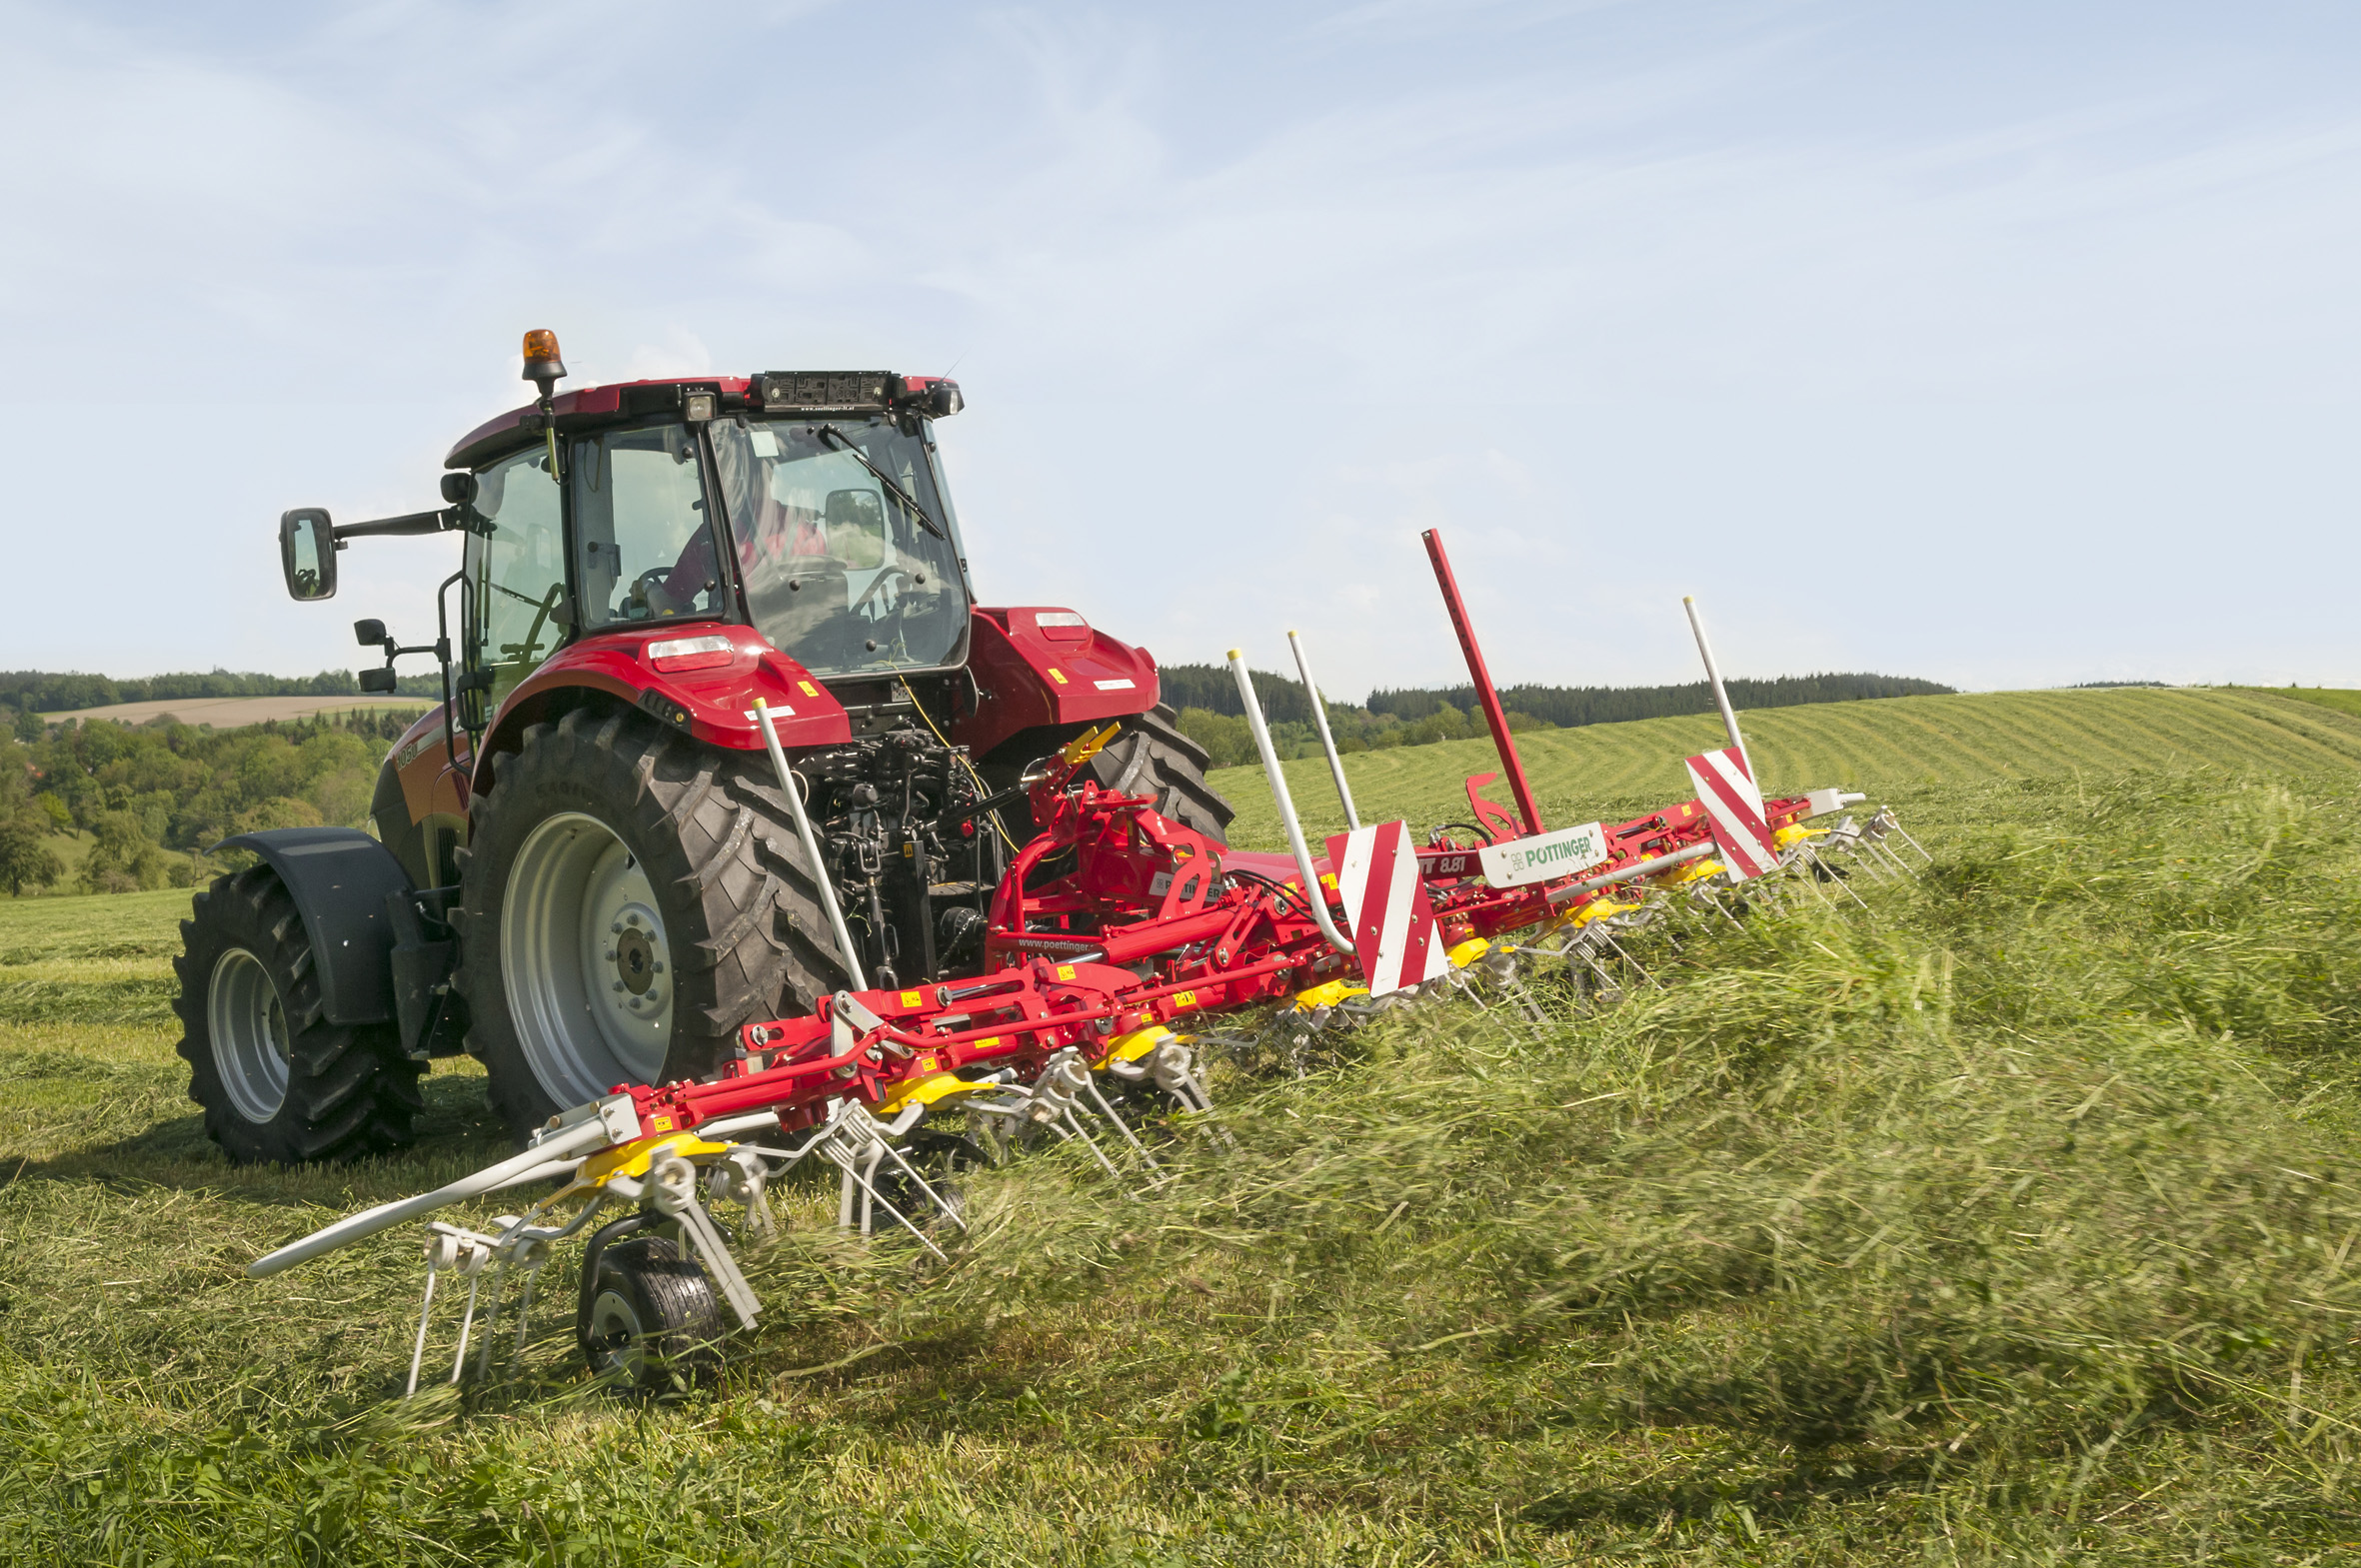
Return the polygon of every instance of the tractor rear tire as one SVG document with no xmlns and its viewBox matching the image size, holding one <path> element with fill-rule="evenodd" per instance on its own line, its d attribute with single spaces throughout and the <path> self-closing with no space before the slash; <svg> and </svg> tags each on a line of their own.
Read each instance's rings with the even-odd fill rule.
<svg viewBox="0 0 2361 1568">
<path fill-rule="evenodd" d="M 707 748 L 632 711 L 597 706 L 527 728 L 518 751 L 489 760 L 494 784 L 479 800 L 461 867 L 460 956 L 453 982 L 470 1007 L 468 1049 L 486 1064 L 492 1104 L 520 1140 L 561 1110 L 602 1097 L 618 1084 L 703 1079 L 719 1069 L 742 1023 L 808 1011 L 819 995 L 850 983 L 813 872 L 765 758 Z"/>
<path fill-rule="evenodd" d="M 181 923 L 185 952 L 174 960 L 180 983 L 174 1005 L 185 1030 L 177 1050 L 191 1064 L 190 1098 L 203 1107 L 205 1130 L 233 1162 L 294 1164 L 359 1158 L 407 1147 L 423 1104 L 416 1081 L 424 1065 L 404 1053 L 395 1024 L 339 1025 L 327 1022 L 301 913 L 276 873 L 265 865 L 221 877 L 193 898 L 192 918 Z"/>
<path fill-rule="evenodd" d="M 1122 735 L 1088 764 L 1092 776 L 1103 788 L 1156 796 L 1158 812 L 1225 846 L 1227 829 L 1235 808 L 1204 781 L 1209 754 L 1178 729 L 1177 717 L 1171 707 L 1160 705 L 1150 712 L 1124 719 Z"/>
</svg>

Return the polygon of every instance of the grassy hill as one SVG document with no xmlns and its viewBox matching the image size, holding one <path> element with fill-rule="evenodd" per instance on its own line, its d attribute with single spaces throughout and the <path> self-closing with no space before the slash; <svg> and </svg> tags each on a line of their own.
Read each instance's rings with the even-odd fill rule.
<svg viewBox="0 0 2361 1568">
<path fill-rule="evenodd" d="M 15 1561 L 1023 1565 L 1797 1564 L 2348 1561 L 2359 1541 L 2361 1029 L 2361 719 L 2256 694 L 2118 692 L 1909 700 L 1751 720 L 1773 786 L 1840 781 L 1897 795 L 1939 864 L 1920 881 L 1863 886 L 1870 907 L 1687 925 L 1641 951 L 1667 984 L 1591 1013 L 1541 982 L 1542 1021 L 1440 1005 L 1316 1042 L 1300 1068 L 1267 1048 L 1208 1048 L 1231 1142 L 1160 1149 L 1182 1179 L 1140 1198 L 1056 1150 L 972 1182 L 977 1237 L 946 1270 L 832 1235 L 833 1187 L 794 1186 L 786 1242 L 749 1267 L 768 1309 L 723 1387 L 677 1407 L 632 1407 L 585 1388 L 571 1344 L 569 1263 L 545 1281 L 524 1362 L 492 1386 L 397 1403 L 417 1318 L 417 1234 L 403 1230 L 259 1285 L 239 1272 L 257 1252 L 354 1208 L 435 1185 L 499 1151 L 470 1063 L 438 1063 L 417 1150 L 335 1171 L 231 1168 L 201 1136 L 168 1009 L 183 893 L 0 902 L 0 1525 Z M 1584 731 L 1537 761 L 1546 800 L 1668 797 L 1710 720 Z M 1356 758 L 1371 808 L 1446 815 L 1482 746 Z M 1251 773 L 1221 781 L 1242 804 L 1268 798 Z"/>
<path fill-rule="evenodd" d="M 2003 780 L 2197 771 L 2226 775 L 2339 773 L 2361 766 L 2361 693 L 2268 693 L 2239 689 L 2133 689 L 1916 697 L 1792 708 L 1740 715 L 1740 723 L 1767 793 L 1837 785 L 1864 790 L 1877 799 L 1907 796 L 1929 785 L 1972 785 Z M 1718 717 L 1705 715 L 1526 734 L 1517 739 L 1545 823 L 1563 825 L 1687 795 L 1680 759 L 1725 743 Z M 1352 755 L 1344 761 L 1363 821 L 1405 817 L 1418 829 L 1467 816 L 1461 781 L 1470 774 L 1499 769 L 1489 739 Z M 1216 771 L 1212 781 L 1240 810 L 1231 836 L 1240 843 L 1276 847 L 1282 840 L 1266 784 L 1257 766 Z M 1292 796 L 1310 831 L 1341 830 L 1341 815 L 1323 759 L 1284 764 Z M 1489 794 L 1505 802 L 1505 784 L 1495 784 Z"/>
<path fill-rule="evenodd" d="M 2279 698 L 2331 709 L 2348 715 L 2361 716 L 2361 691 L 2330 689 L 2290 687 L 2265 689 L 2236 689 L 2258 692 Z"/>
</svg>

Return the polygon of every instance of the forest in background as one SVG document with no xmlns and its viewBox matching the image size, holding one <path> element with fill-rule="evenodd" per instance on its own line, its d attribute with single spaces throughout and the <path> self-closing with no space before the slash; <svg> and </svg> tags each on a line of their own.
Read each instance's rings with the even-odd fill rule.
<svg viewBox="0 0 2361 1568">
<path fill-rule="evenodd" d="M 36 716 L 151 701 L 187 701 L 253 697 L 360 696 L 356 672 L 331 669 L 306 678 L 218 670 L 203 673 L 187 672 L 140 678 L 117 678 L 76 672 L 0 671 L 0 723 L 7 723 L 21 739 L 38 740 Z M 396 689 L 400 695 L 441 698 L 439 675 L 403 676 Z"/>
<path fill-rule="evenodd" d="M 38 726 L 39 738 L 0 739 L 0 882 L 12 895 L 37 890 L 116 892 L 192 884 L 227 867 L 202 857 L 203 850 L 231 834 L 271 827 L 363 823 L 386 748 L 411 723 L 411 715 L 356 712 L 218 731 L 161 722 L 137 728 L 101 722 Z"/>
</svg>

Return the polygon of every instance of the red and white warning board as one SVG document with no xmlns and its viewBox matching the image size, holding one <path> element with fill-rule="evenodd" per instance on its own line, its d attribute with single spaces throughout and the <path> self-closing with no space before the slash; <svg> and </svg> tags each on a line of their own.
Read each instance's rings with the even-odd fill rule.
<svg viewBox="0 0 2361 1568">
<path fill-rule="evenodd" d="M 1777 852 L 1759 791 L 1740 750 L 1734 747 L 1684 759 L 1694 788 L 1706 811 L 1717 850 L 1739 880 L 1777 869 Z"/>
<path fill-rule="evenodd" d="M 1397 820 L 1330 837 L 1327 843 L 1335 889 L 1346 913 L 1344 932 L 1352 941 L 1370 996 L 1380 996 L 1443 974 L 1449 964 L 1418 866 L 1415 848 L 1407 822 Z"/>
</svg>

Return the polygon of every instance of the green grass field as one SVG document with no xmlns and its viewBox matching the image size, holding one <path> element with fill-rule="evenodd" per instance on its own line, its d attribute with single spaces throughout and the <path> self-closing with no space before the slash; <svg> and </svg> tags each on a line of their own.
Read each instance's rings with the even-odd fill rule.
<svg viewBox="0 0 2361 1568">
<path fill-rule="evenodd" d="M 1229 1149 L 1171 1149 L 1186 1179 L 1138 1202 L 1075 1161 L 1043 1156 L 976 1182 L 977 1240 L 930 1277 L 903 1250 L 835 1238 L 817 1187 L 793 1194 L 790 1238 L 751 1270 L 771 1309 L 722 1388 L 674 1407 L 631 1407 L 584 1386 L 559 1278 L 524 1363 L 491 1387 L 397 1403 L 417 1306 L 416 1237 L 398 1232 L 264 1284 L 239 1272 L 257 1252 L 360 1205 L 432 1185 L 496 1152 L 469 1069 L 438 1069 L 417 1151 L 341 1171 L 233 1169 L 211 1151 L 184 1096 L 168 1004 L 182 893 L 0 902 L 0 1544 L 5 1562 L 1151 1564 L 2350 1562 L 2361 1552 L 2361 1169 L 2354 1029 L 2361 1019 L 2361 721 L 2255 694 L 2130 692 L 1920 700 L 1760 715 L 1748 732 L 1774 788 L 1840 782 L 1898 800 L 1939 863 L 1919 881 L 1862 888 L 1870 908 L 1688 926 L 1646 953 L 1668 982 L 1594 1014 L 1557 997 L 1532 1027 L 1456 1005 L 1321 1039 L 1300 1079 L 1251 1050 L 1220 1066 Z M 1676 798 L 1679 755 L 1715 740 L 1709 720 L 1545 735 L 1531 747 L 1546 808 L 1573 821 L 1586 800 Z M 1445 817 L 1477 747 L 1355 758 L 1365 813 Z"/>
</svg>

